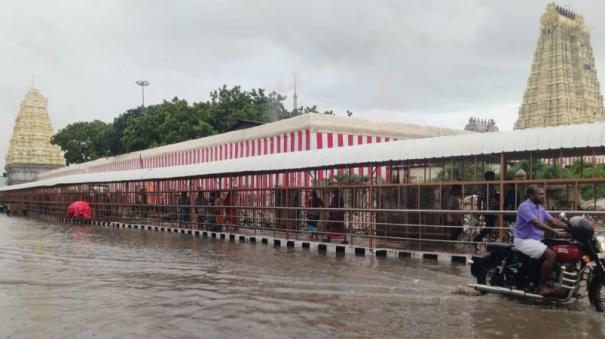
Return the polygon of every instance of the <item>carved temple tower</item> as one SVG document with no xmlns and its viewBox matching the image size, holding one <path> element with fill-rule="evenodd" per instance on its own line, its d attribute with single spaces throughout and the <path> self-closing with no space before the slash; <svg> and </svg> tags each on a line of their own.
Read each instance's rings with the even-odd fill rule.
<svg viewBox="0 0 605 339">
<path fill-rule="evenodd" d="M 541 19 L 541 31 L 534 57 L 528 83 L 514 128 L 519 129 L 591 122 L 601 121 L 605 119 L 605 114 L 603 106 L 603 99 L 596 73 L 595 63 L 591 46 L 589 30 L 582 16 L 550 3 Z"/>
<path fill-rule="evenodd" d="M 54 133 L 47 110 L 47 99 L 36 89 L 31 88 L 21 103 L 20 110 L 17 116 L 8 152 L 5 159 L 7 176 L 9 185 L 22 183 L 36 180 L 39 173 L 64 166 L 65 162 L 59 147 L 50 143 L 50 139 Z"/>
</svg>

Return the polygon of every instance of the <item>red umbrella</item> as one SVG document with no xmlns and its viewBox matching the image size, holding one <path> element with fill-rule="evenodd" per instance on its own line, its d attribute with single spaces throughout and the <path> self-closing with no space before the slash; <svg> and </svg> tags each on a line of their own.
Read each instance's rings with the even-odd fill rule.
<svg viewBox="0 0 605 339">
<path fill-rule="evenodd" d="M 75 201 L 70 204 L 67 209 L 67 213 L 68 217 L 85 220 L 91 220 L 92 216 L 91 209 L 87 201 L 78 200 L 80 201 Z"/>
</svg>

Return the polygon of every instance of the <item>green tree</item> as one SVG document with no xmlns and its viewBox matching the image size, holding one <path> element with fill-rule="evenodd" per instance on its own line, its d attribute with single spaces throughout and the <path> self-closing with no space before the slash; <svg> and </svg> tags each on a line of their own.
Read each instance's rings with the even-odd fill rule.
<svg viewBox="0 0 605 339">
<path fill-rule="evenodd" d="M 449 163 L 443 166 L 443 170 L 439 172 L 433 181 L 441 182 L 446 181 L 458 181 L 473 180 L 474 172 L 474 163 L 469 161 L 463 162 L 456 162 L 453 166 Z"/>
<path fill-rule="evenodd" d="M 365 184 L 369 183 L 369 176 L 361 176 L 357 174 L 352 175 L 348 173 L 337 173 L 331 178 L 325 178 L 321 181 L 313 185 L 321 186 L 340 185 L 346 185 Z M 380 178 L 376 178 L 379 183 L 385 183 L 384 179 Z"/>
<path fill-rule="evenodd" d="M 225 132 L 238 120 L 251 120 L 263 122 L 273 121 L 292 117 L 302 112 L 317 111 L 315 106 L 289 112 L 284 108 L 283 101 L 287 98 L 275 92 L 266 95 L 263 89 L 254 89 L 246 92 L 238 86 L 230 88 L 224 86 L 210 93 L 211 99 L 206 102 L 195 102 L 191 104 L 176 97 L 169 101 L 165 101 L 160 104 L 130 109 L 116 117 L 111 125 L 98 121 L 76 123 L 68 126 L 54 136 L 55 143 L 63 148 L 68 163 L 75 163 L 92 160 L 102 156 L 115 155 L 188 140 Z"/>
<path fill-rule="evenodd" d="M 566 169 L 558 166 L 547 164 L 539 160 L 534 160 L 532 163 L 532 169 L 533 173 L 532 178 L 537 179 L 544 179 L 567 178 L 571 177 L 570 171 Z M 515 163 L 508 169 L 507 174 L 507 179 L 514 179 L 516 173 L 519 169 L 523 169 L 529 177 L 529 163 L 526 159 Z"/>
<path fill-rule="evenodd" d="M 141 107 L 136 108 L 127 110 L 127 111 L 121 114 L 116 118 L 114 120 L 113 124 L 111 140 L 112 140 L 111 147 L 111 155 L 118 155 L 127 152 L 122 140 L 125 130 L 129 127 L 134 120 L 144 115 L 145 108 Z"/>
<path fill-rule="evenodd" d="M 80 163 L 93 160 L 110 155 L 112 129 L 112 125 L 98 120 L 90 122 L 77 122 L 69 125 L 62 129 L 51 138 L 51 143 L 60 146 L 64 154 L 67 164 L 76 163 Z"/>
<path fill-rule="evenodd" d="M 577 159 L 568 169 L 569 172 L 572 178 L 600 178 L 605 177 L 605 166 L 598 164 L 600 165 L 593 166 L 593 164 L 589 162 L 583 162 Z"/>
<path fill-rule="evenodd" d="M 302 106 L 295 111 L 299 112 L 302 112 L 303 114 L 310 113 L 319 113 L 317 106 L 318 105 L 312 105 L 314 106 L 310 106 L 304 107 Z"/>
<path fill-rule="evenodd" d="M 184 141 L 203 137 L 214 134 L 214 129 L 206 122 L 207 116 L 207 106 L 203 104 L 188 105 L 187 101 L 175 97 L 170 101 L 165 101 L 158 105 L 153 105 L 146 108 L 144 114 L 132 119 L 126 128 L 125 128 L 121 137 L 121 143 L 123 148 L 126 152 L 130 152 Z"/>
<path fill-rule="evenodd" d="M 214 128 L 217 133 L 222 133 L 226 131 L 238 120 L 250 120 L 264 122 L 268 122 L 270 118 L 267 108 L 270 103 L 270 99 L 264 93 L 264 89 L 253 89 L 250 91 L 243 91 L 239 85 L 229 89 L 224 84 L 224 86 L 210 93 L 211 100 L 208 104 L 208 123 Z"/>
<path fill-rule="evenodd" d="M 601 178 L 605 177 L 605 167 L 602 165 L 593 166 L 590 162 L 588 163 L 577 160 L 568 168 L 569 176 L 575 178 Z M 596 198 L 599 199 L 605 197 L 605 185 L 601 184 L 583 184 L 579 186 L 580 195 L 583 200 L 588 200 Z"/>
<path fill-rule="evenodd" d="M 286 110 L 283 104 L 287 97 L 278 93 L 274 91 L 269 94 L 265 109 L 269 117 L 270 121 L 276 121 L 293 117 L 301 114 L 298 109 L 291 111 Z"/>
<path fill-rule="evenodd" d="M 301 106 L 300 108 L 296 109 L 296 112 L 300 112 L 304 114 L 309 113 L 320 113 L 316 104 L 312 106 L 307 106 L 305 107 Z M 332 110 L 326 110 L 320 114 L 329 115 L 336 115 L 334 111 Z M 352 116 L 353 114 L 354 113 L 348 110 L 347 109 L 346 113 L 348 117 Z"/>
</svg>

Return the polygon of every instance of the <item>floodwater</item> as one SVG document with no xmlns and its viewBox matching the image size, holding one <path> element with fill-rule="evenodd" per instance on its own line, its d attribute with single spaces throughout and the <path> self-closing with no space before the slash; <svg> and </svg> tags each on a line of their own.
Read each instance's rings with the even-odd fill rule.
<svg viewBox="0 0 605 339">
<path fill-rule="evenodd" d="M 439 338 L 531 337 L 592 338 L 605 337 L 605 316 L 592 311 L 585 301 L 564 307 L 533 305 L 494 295 L 479 296 L 464 286 L 469 280 L 467 267 L 410 259 L 403 260 L 324 255 L 299 249 L 291 250 L 258 244 L 242 244 L 216 239 L 195 238 L 188 235 L 136 230 L 60 224 L 0 215 L 0 338 L 333 338 L 338 337 Z"/>
</svg>

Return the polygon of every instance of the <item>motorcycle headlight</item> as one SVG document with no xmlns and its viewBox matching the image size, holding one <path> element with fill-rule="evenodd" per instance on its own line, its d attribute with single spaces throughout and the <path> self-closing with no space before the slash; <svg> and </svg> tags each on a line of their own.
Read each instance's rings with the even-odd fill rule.
<svg viewBox="0 0 605 339">
<path fill-rule="evenodd" d="M 605 253 L 605 236 L 601 235 L 597 235 L 599 236 L 596 236 L 596 246 L 600 254 L 601 253 Z"/>
</svg>

